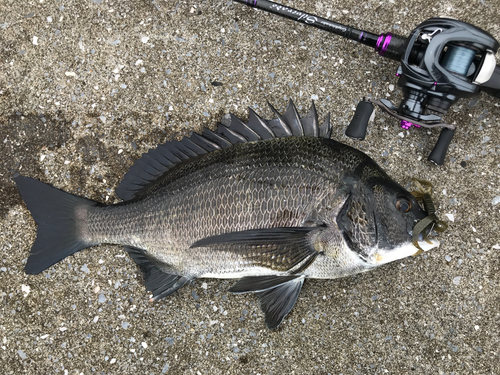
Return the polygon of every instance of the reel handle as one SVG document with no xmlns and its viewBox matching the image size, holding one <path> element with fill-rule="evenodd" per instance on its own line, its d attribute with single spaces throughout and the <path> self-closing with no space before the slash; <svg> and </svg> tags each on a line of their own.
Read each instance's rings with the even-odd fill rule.
<svg viewBox="0 0 500 375">
<path fill-rule="evenodd" d="M 436 144 L 433 149 L 429 155 L 428 160 L 438 165 L 443 165 L 444 161 L 447 151 L 455 132 L 455 129 L 444 128 L 441 133 Z"/>
<path fill-rule="evenodd" d="M 492 96 L 496 98 L 500 98 L 500 66 L 498 65 L 497 65 L 490 79 L 486 82 L 482 84 L 481 85 L 481 91 L 483 91 Z"/>
<path fill-rule="evenodd" d="M 351 138 L 361 140 L 365 139 L 368 123 L 374 109 L 374 106 L 371 102 L 363 100 L 358 103 L 355 113 L 350 123 L 345 132 L 345 135 Z"/>
</svg>

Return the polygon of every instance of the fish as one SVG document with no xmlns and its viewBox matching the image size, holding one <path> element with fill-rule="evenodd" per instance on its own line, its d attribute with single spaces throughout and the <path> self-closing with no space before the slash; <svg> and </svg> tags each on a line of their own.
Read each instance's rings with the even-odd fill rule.
<svg viewBox="0 0 500 375">
<path fill-rule="evenodd" d="M 152 302 L 166 297 L 197 278 L 239 279 L 228 291 L 237 294 L 253 292 L 258 296 L 268 329 L 277 329 L 294 306 L 306 278 L 333 279 L 354 275 L 438 246 L 440 241 L 426 237 L 437 219 L 433 208 L 431 217 L 413 195 L 390 177 L 366 153 L 331 139 L 330 116 L 320 125 L 314 102 L 305 116 L 301 117 L 291 99 L 282 114 L 268 103 L 276 118 L 267 120 L 250 109 L 247 123 L 233 114 L 225 115 L 214 131 L 207 128 L 182 139 L 169 141 L 146 153 L 134 163 L 115 191 L 121 202 L 114 204 L 106 204 L 70 194 L 35 179 L 17 174 L 13 178 L 26 205 L 37 225 L 37 234 L 25 266 L 26 274 L 37 274 L 78 251 L 100 244 L 122 245 L 141 271 L 147 291 L 152 293 Z M 419 224 L 419 233 L 411 232 Z"/>
</svg>

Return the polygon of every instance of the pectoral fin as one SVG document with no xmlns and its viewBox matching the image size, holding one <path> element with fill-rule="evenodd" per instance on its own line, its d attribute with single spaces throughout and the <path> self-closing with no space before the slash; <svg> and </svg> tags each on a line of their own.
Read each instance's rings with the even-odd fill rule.
<svg viewBox="0 0 500 375">
<path fill-rule="evenodd" d="M 312 238 L 313 232 L 323 230 L 325 227 L 293 227 L 289 228 L 272 228 L 249 230 L 224 234 L 205 238 L 198 241 L 191 246 L 191 248 L 206 247 L 220 251 L 237 252 L 245 261 L 250 262 L 255 266 L 265 267 L 279 272 L 300 273 L 310 265 L 320 253 L 314 248 Z"/>
<path fill-rule="evenodd" d="M 245 277 L 239 280 L 229 291 L 233 293 L 240 293 L 255 292 L 259 296 L 261 308 L 265 315 L 266 326 L 270 329 L 275 329 L 280 325 L 284 318 L 292 309 L 297 299 L 304 281 L 305 275 L 287 275 L 285 276 L 259 276 Z"/>
</svg>

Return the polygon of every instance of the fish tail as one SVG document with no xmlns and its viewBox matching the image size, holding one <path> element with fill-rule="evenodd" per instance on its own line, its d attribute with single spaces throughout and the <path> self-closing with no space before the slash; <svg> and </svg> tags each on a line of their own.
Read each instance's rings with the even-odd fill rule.
<svg viewBox="0 0 500 375">
<path fill-rule="evenodd" d="M 81 234 L 82 220 L 79 213 L 85 212 L 87 208 L 98 205 L 98 203 L 87 199 L 70 194 L 34 179 L 18 175 L 14 180 L 27 207 L 38 225 L 36 239 L 32 247 L 25 268 L 26 274 L 38 274 L 66 257 L 94 244 L 84 240 Z"/>
</svg>

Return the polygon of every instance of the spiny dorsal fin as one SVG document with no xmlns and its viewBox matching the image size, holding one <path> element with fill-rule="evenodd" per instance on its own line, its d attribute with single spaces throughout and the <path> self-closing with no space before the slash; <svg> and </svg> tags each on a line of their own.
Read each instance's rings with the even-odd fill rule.
<svg viewBox="0 0 500 375">
<path fill-rule="evenodd" d="M 291 99 L 284 113 L 280 114 L 272 105 L 268 103 L 271 109 L 278 118 L 267 120 L 262 118 L 249 108 L 249 117 L 248 122 L 244 122 L 234 115 L 230 114 L 228 124 L 219 123 L 216 131 L 204 128 L 201 134 L 194 133 L 191 137 L 187 137 L 179 141 L 170 141 L 160 145 L 155 149 L 151 149 L 135 162 L 116 190 L 118 197 L 125 201 L 134 199 L 143 188 L 160 177 L 175 165 L 191 158 L 232 146 L 239 143 L 251 142 L 274 138 L 279 138 L 293 136 L 308 136 L 330 138 L 331 128 L 329 114 L 323 124 L 319 126 L 316 109 L 313 102 L 307 115 L 301 118 Z"/>
</svg>

